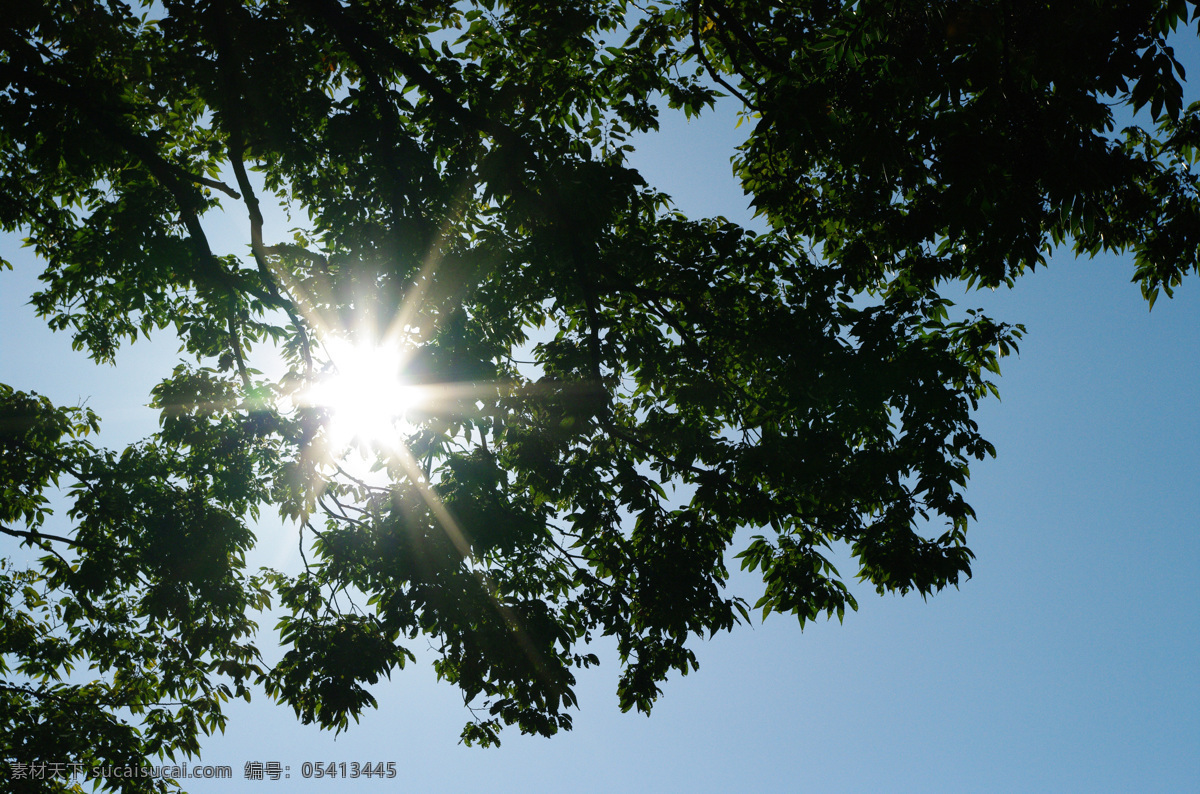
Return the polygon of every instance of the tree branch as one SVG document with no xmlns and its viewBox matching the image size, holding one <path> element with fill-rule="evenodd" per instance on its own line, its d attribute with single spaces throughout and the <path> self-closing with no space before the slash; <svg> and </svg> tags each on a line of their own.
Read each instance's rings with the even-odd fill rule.
<svg viewBox="0 0 1200 794">
<path fill-rule="evenodd" d="M 36 531 L 26 531 L 13 529 L 4 525 L 0 525 L 0 533 L 14 537 L 32 541 L 38 541 L 43 540 L 61 542 L 70 546 L 92 550 L 91 546 L 79 542 L 70 538 Z"/>
<path fill-rule="evenodd" d="M 746 106 L 757 112 L 759 108 L 737 89 L 724 79 L 717 71 L 706 55 L 700 36 L 700 30 L 699 26 L 701 2 L 697 0 L 693 6 L 692 23 L 692 39 L 697 56 L 712 79 L 728 90 Z"/>
<path fill-rule="evenodd" d="M 222 266 L 212 250 L 200 220 L 204 201 L 192 184 L 204 184 L 237 196 L 232 190 L 221 184 L 193 174 L 163 157 L 149 138 L 134 131 L 119 122 L 108 108 L 100 103 L 101 98 L 90 93 L 82 86 L 69 85 L 40 73 L 37 67 L 43 64 L 42 59 L 28 56 L 37 51 L 10 34 L 3 37 L 6 50 L 24 53 L 25 69 L 5 63 L 0 64 L 0 72 L 13 84 L 22 85 L 67 107 L 73 108 L 92 124 L 96 130 L 138 160 L 173 198 L 197 258 L 198 272 L 193 273 L 193 280 L 200 284 L 201 279 L 214 282 L 233 298 L 246 289 L 265 301 L 270 297 L 256 293 L 247 285 L 240 285 Z M 249 379 L 242 356 L 235 318 L 231 313 L 228 323 L 233 348 L 243 382 L 249 387 Z"/>
<path fill-rule="evenodd" d="M 786 71 L 786 64 L 766 54 L 753 39 L 742 25 L 737 21 L 729 7 L 718 0 L 703 0 L 714 7 L 718 24 L 729 32 L 748 49 L 751 55 L 761 66 L 779 73 Z M 740 69 L 739 74 L 749 79 Z"/>
<path fill-rule="evenodd" d="M 235 199 L 241 200 L 241 195 L 227 185 L 221 182 L 196 175 L 188 174 L 193 182 L 218 190 Z"/>
</svg>

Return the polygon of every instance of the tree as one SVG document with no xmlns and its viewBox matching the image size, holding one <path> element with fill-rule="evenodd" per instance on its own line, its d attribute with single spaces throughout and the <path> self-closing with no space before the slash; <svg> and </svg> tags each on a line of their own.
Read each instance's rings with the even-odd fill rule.
<svg viewBox="0 0 1200 794">
<path fill-rule="evenodd" d="M 6 563 L 0 583 L 4 764 L 40 759 L 122 764 L 198 751 L 200 734 L 224 725 L 221 703 L 258 685 L 305 721 L 340 730 L 374 701 L 367 688 L 414 657 L 406 647 L 421 634 L 438 643 L 437 674 L 460 688 L 473 713 L 462 738 L 491 745 L 504 724 L 545 736 L 570 727 L 575 669 L 599 663 L 586 644 L 600 634 L 617 639 L 620 707 L 649 711 L 665 677 L 696 668 L 690 641 L 750 619 L 750 610 L 840 617 L 857 604 L 824 550 L 845 543 L 876 590 L 930 594 L 969 576 L 967 463 L 994 453 L 970 417 L 1022 330 L 952 306 L 937 290 L 956 278 L 994 287 L 1043 262 L 1050 244 L 1131 251 L 1148 301 L 1196 268 L 1195 107 L 1182 108 L 1181 68 L 1166 38 L 1188 15 L 1188 3 L 689 2 L 639 7 L 624 2 L 518 3 L 162 2 L 140 15 L 119 1 L 23 4 L 0 34 L 0 224 L 23 232 L 46 267 L 34 305 L 101 363 L 138 336 L 173 332 L 197 363 L 178 367 L 154 391 L 161 431 L 119 452 L 92 444 L 98 417 L 7 386 L 0 389 L 0 532 L 45 554 L 32 568 Z M 627 163 L 629 135 L 655 129 L 661 112 L 703 113 L 723 91 L 741 101 L 752 131 L 734 166 L 771 232 L 758 235 L 723 219 L 685 219 Z M 428 396 L 408 417 L 402 444 L 370 444 L 378 475 L 347 472 L 331 408 L 312 396 L 335 376 L 338 343 L 400 346 L 405 380 Z M 298 574 L 245 570 L 262 506 L 293 522 L 312 558 Z M 249 254 L 220 251 L 204 225 L 219 205 L 249 219 Z M 282 610 L 283 661 L 268 667 L 257 652 L 254 613 L 275 602 Z M 765 581 L 753 603 L 725 590 L 730 554 Z M 57 484 L 66 487 L 71 533 L 43 532 Z M 281 349 L 290 371 L 273 381 L 253 368 L 260 351 Z M 1143 124 L 1115 134 L 1112 104 L 1146 107 Z M 290 207 L 297 229 L 267 228 L 265 200 Z M 162 781 L 121 780 L 124 791 L 157 789 Z"/>
</svg>

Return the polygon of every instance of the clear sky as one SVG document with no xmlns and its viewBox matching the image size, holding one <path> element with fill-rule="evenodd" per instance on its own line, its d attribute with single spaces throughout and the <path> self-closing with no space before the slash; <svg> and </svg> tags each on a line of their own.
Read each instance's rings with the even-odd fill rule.
<svg viewBox="0 0 1200 794">
<path fill-rule="evenodd" d="M 374 691 L 381 707 L 339 737 L 300 725 L 290 710 L 265 701 L 231 706 L 228 731 L 205 741 L 203 763 L 233 766 L 233 781 L 188 781 L 190 791 L 544 791 L 1041 791 L 1200 791 L 1200 409 L 1200 279 L 1193 277 L 1149 313 L 1124 258 L 1076 261 L 1065 254 L 1007 291 L 946 293 L 960 304 L 1028 327 L 1020 355 L 1005 359 L 1001 395 L 983 405 L 976 419 L 999 456 L 974 467 L 967 497 L 979 515 L 968 537 L 977 556 L 972 580 L 930 599 L 883 597 L 856 585 L 860 609 L 839 623 L 815 623 L 802 632 L 794 619 L 780 615 L 697 645 L 700 671 L 670 680 L 651 717 L 618 712 L 613 649 L 600 642 L 601 669 L 581 672 L 575 730 L 548 740 L 504 731 L 500 749 L 469 749 L 456 744 L 467 713 L 455 688 L 436 682 L 426 654 Z M 0 274 L 0 381 L 72 405 L 84 399 L 104 417 L 103 443 L 118 446 L 153 429 L 157 417 L 144 407 L 150 389 L 178 359 L 172 339 L 139 344 L 121 354 L 116 367 L 94 367 L 60 335 L 52 335 L 24 304 L 34 287 L 36 263 L 9 238 L 1 251 L 18 269 Z M 719 214 L 746 221 L 745 201 L 729 176 L 728 159 L 737 136 L 727 112 L 690 123 L 669 117 L 660 136 L 639 142 L 636 165 L 690 214 Z M 396 762 L 395 780 L 300 780 L 305 762 Z M 288 565 L 295 551 L 295 532 L 265 520 L 257 564 Z M 243 781 L 246 761 L 277 762 L 290 767 L 290 781 Z M 753 602 L 758 597 L 753 577 L 734 575 L 733 588 Z M 249 239 L 231 225 L 229 251 Z"/>
</svg>

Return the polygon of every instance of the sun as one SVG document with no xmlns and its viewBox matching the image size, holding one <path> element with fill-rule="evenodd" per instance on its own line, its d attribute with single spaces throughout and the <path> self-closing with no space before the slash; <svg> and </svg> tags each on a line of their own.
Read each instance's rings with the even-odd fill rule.
<svg viewBox="0 0 1200 794">
<path fill-rule="evenodd" d="M 336 450 L 344 450 L 354 447 L 394 447 L 399 443 L 405 424 L 404 418 L 416 399 L 416 387 L 406 383 L 403 376 L 407 358 L 400 346 L 385 342 L 351 341 L 334 337 L 323 344 L 331 362 L 323 378 L 307 391 L 306 403 L 326 408 L 330 414 L 327 432 L 331 443 Z"/>
</svg>

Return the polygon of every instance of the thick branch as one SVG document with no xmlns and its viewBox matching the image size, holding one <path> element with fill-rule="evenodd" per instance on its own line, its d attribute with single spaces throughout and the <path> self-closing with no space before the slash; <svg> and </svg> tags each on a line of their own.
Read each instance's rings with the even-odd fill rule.
<svg viewBox="0 0 1200 794">
<path fill-rule="evenodd" d="M 188 174 L 193 182 L 218 190 L 235 199 L 241 199 L 241 195 L 227 185 L 221 182 L 200 176 Z"/>
<path fill-rule="evenodd" d="M 704 52 L 704 47 L 700 37 L 700 15 L 701 3 L 697 0 L 693 7 L 692 22 L 692 39 L 697 56 L 712 79 L 728 90 L 745 105 L 755 111 L 759 111 L 758 107 L 736 88 L 724 79 L 715 68 Z"/>
<path fill-rule="evenodd" d="M 0 533 L 30 541 L 40 541 L 44 540 L 64 543 L 70 546 L 79 548 L 90 549 L 91 547 L 70 538 L 36 531 L 26 531 L 13 529 L 4 525 L 0 525 Z"/>
<path fill-rule="evenodd" d="M 435 108 L 453 120 L 471 129 L 489 136 L 499 144 L 517 153 L 520 160 L 532 160 L 534 151 L 530 143 L 511 127 L 485 114 L 461 104 L 441 80 L 429 72 L 422 63 L 376 30 L 354 18 L 352 9 L 345 8 L 336 0 L 304 0 L 304 4 L 323 21 L 352 55 L 365 74 L 378 82 L 376 63 L 382 59 L 427 95 Z M 557 195 L 553 185 L 541 185 L 550 195 L 544 196 L 522 181 L 516 181 L 508 186 L 512 193 L 526 200 L 547 218 L 553 221 L 561 220 L 562 202 Z"/>
<path fill-rule="evenodd" d="M 230 273 L 226 272 L 213 252 L 199 218 L 205 201 L 193 185 L 200 184 L 210 186 L 236 196 L 235 192 L 222 184 L 191 173 L 182 167 L 167 160 L 148 137 L 137 133 L 120 122 L 119 117 L 83 86 L 69 85 L 39 73 L 38 67 L 43 63 L 33 48 L 9 35 L 4 37 L 5 48 L 24 55 L 24 68 L 6 63 L 0 65 L 0 73 L 12 84 L 24 86 L 38 95 L 79 112 L 102 135 L 116 144 L 141 163 L 164 189 L 173 197 L 197 258 L 198 273 L 192 275 L 199 285 L 201 278 L 213 282 L 230 295 L 235 297 L 248 286 L 239 285 Z M 249 381 L 242 355 L 235 319 L 231 314 L 228 324 L 235 356 L 243 382 L 249 387 Z M 269 297 L 255 293 L 260 299 Z"/>
<path fill-rule="evenodd" d="M 385 54 L 401 73 L 429 96 L 435 107 L 457 121 L 489 135 L 502 143 L 524 145 L 520 136 L 510 128 L 481 113 L 462 106 L 440 80 L 426 70 L 419 60 L 398 47 L 389 39 L 373 28 L 353 18 L 352 13 L 335 0 L 303 0 L 305 5 L 323 19 L 346 48 L 353 50 L 360 66 L 369 68 L 373 60 L 372 53 Z"/>
<path fill-rule="evenodd" d="M 728 31 L 747 48 L 751 55 L 760 65 L 777 73 L 782 73 L 786 71 L 786 66 L 780 61 L 770 56 L 763 51 L 736 18 L 728 6 L 718 0 L 704 0 L 715 8 L 717 24 Z"/>
<path fill-rule="evenodd" d="M 257 266 L 271 294 L 288 315 L 299 335 L 302 354 L 307 369 L 310 374 L 313 368 L 310 343 L 304 325 L 295 310 L 293 300 L 288 296 L 284 296 L 269 265 L 267 248 L 263 243 L 262 231 L 264 222 L 259 202 L 249 181 L 243 161 L 244 148 L 242 143 L 240 125 L 236 125 L 235 129 L 231 131 L 230 160 L 243 195 L 251 225 L 251 250 Z"/>
</svg>

